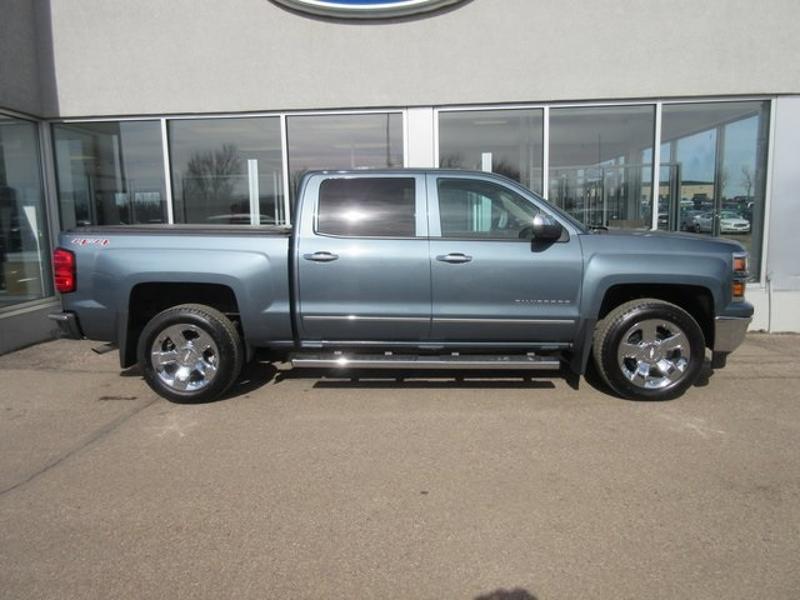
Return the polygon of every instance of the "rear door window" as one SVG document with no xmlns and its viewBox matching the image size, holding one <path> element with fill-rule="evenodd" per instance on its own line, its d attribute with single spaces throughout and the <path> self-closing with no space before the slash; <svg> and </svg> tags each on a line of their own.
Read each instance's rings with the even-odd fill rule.
<svg viewBox="0 0 800 600">
<path fill-rule="evenodd" d="M 320 234 L 349 237 L 414 237 L 416 219 L 415 178 L 381 178 L 357 177 L 355 178 L 334 178 L 323 181 L 320 186 L 316 232 Z"/>
</svg>

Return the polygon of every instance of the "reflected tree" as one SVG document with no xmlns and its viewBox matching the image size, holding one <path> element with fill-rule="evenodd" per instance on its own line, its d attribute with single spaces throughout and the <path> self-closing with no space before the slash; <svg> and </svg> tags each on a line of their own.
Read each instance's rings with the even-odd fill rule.
<svg viewBox="0 0 800 600">
<path fill-rule="evenodd" d="M 290 176 L 290 187 L 292 191 L 293 197 L 297 193 L 299 186 L 300 182 L 304 175 L 310 171 L 310 169 L 303 167 L 292 172 Z"/>
<path fill-rule="evenodd" d="M 522 182 L 520 169 L 515 166 L 504 159 L 501 159 L 494 164 L 492 168 L 494 173 L 505 176 L 518 182 Z"/>
<path fill-rule="evenodd" d="M 464 159 L 461 154 L 456 153 L 456 154 L 441 156 L 439 162 L 440 168 L 458 169 L 463 168 Z"/>
<path fill-rule="evenodd" d="M 728 167 L 723 167 L 719 174 L 719 184 L 720 188 L 719 193 L 719 197 L 723 199 L 726 197 L 727 188 L 730 180 L 730 175 Z"/>
<path fill-rule="evenodd" d="M 754 184 L 754 177 L 752 169 L 746 165 L 741 165 L 741 176 L 740 183 L 742 187 L 745 191 L 745 196 L 750 200 Z"/>
<path fill-rule="evenodd" d="M 191 155 L 184 179 L 184 199 L 196 202 L 200 201 L 205 206 L 216 206 L 227 203 L 232 197 L 235 184 L 235 177 L 242 174 L 242 162 L 237 147 L 232 144 L 225 144 L 221 148 L 206 152 L 196 152 Z"/>
</svg>

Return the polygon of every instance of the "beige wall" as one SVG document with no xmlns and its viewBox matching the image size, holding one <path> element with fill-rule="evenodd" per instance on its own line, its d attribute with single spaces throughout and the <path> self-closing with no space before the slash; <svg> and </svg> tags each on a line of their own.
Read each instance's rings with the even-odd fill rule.
<svg viewBox="0 0 800 600">
<path fill-rule="evenodd" d="M 796 25 L 800 20 L 800 3 L 795 0 L 666 0 L 659 2 L 629 0 L 473 0 L 449 12 L 415 20 L 375 23 L 333 22 L 299 16 L 265 0 L 136 0 L 51 0 L 50 5 L 56 78 L 54 94 L 46 93 L 43 111 L 47 116 L 71 116 L 442 104 L 800 92 L 800 63 L 797 59 Z"/>
<path fill-rule="evenodd" d="M 42 109 L 40 98 L 40 91 L 35 4 L 30 0 L 0 0 L 0 107 L 38 115 Z"/>
</svg>

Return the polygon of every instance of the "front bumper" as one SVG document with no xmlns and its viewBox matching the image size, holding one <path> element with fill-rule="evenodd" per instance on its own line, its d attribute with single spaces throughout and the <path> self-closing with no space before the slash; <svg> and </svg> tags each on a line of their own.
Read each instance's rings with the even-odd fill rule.
<svg viewBox="0 0 800 600">
<path fill-rule="evenodd" d="M 753 317 L 731 317 L 719 316 L 715 318 L 714 352 L 725 353 L 733 352 L 744 340 L 749 325 Z"/>
<path fill-rule="evenodd" d="M 61 312 L 57 313 L 48 314 L 48 318 L 56 322 L 59 328 L 62 337 L 73 339 L 83 339 L 83 335 L 81 331 L 77 316 L 76 314 L 69 312 Z"/>
</svg>

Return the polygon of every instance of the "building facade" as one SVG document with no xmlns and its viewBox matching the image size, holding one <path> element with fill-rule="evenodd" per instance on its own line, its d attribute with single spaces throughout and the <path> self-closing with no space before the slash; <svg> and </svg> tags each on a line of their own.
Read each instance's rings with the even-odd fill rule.
<svg viewBox="0 0 800 600">
<path fill-rule="evenodd" d="M 752 256 L 748 298 L 757 306 L 753 329 L 800 332 L 800 155 L 800 73 L 794 24 L 800 20 L 800 5 L 791 0 L 638 3 L 627 0 L 473 0 L 444 2 L 425 13 L 350 18 L 345 7 L 332 17 L 298 11 L 290 1 L 140 0 L 0 0 L 0 353 L 47 338 L 53 331 L 45 316 L 58 302 L 51 283 L 49 254 L 59 231 L 76 225 L 130 223 L 291 223 L 294 188 L 305 171 L 318 168 L 449 167 L 491 170 L 515 178 L 586 223 L 614 228 L 690 231 L 740 240 Z M 339 0 L 363 10 L 364 0 Z"/>
</svg>

